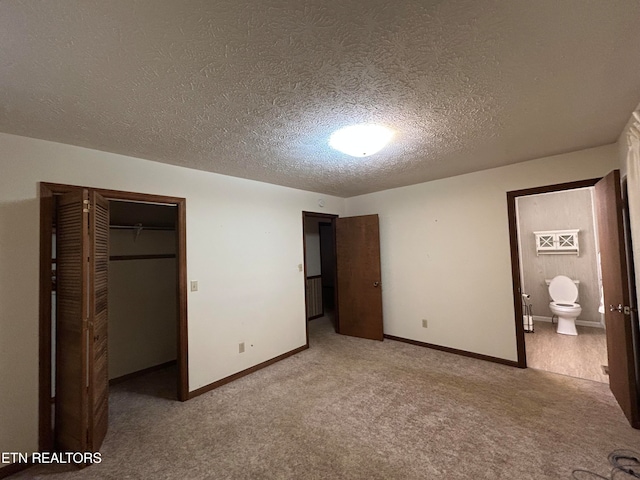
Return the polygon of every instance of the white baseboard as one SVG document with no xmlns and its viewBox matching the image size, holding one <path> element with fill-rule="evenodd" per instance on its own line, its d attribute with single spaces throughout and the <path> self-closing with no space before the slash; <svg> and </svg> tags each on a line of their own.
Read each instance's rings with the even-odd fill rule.
<svg viewBox="0 0 640 480">
<path fill-rule="evenodd" d="M 576 320 L 576 325 L 579 326 L 589 327 L 596 328 L 604 328 L 604 326 L 599 322 L 592 321 Z M 552 318 L 550 317 L 533 315 L 533 319 L 535 323 L 537 321 L 541 322 L 545 322 L 552 323 Z"/>
</svg>

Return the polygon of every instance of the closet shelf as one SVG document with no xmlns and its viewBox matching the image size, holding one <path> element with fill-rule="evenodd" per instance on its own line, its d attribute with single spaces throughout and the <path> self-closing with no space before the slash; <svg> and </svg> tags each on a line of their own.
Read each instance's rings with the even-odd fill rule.
<svg viewBox="0 0 640 480">
<path fill-rule="evenodd" d="M 131 255 L 113 255 L 109 257 L 110 262 L 111 261 L 138 260 L 166 259 L 176 258 L 176 254 L 157 254 L 135 255 Z"/>
<path fill-rule="evenodd" d="M 175 231 L 175 227 L 149 226 L 145 226 L 141 224 L 134 225 L 110 225 L 109 227 L 110 229 L 133 230 L 149 230 L 170 231 Z"/>
</svg>

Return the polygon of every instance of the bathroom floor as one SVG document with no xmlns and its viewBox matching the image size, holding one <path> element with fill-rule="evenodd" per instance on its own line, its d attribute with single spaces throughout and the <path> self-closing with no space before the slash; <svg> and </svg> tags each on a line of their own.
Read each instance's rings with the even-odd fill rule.
<svg viewBox="0 0 640 480">
<path fill-rule="evenodd" d="M 604 329 L 588 327 L 577 326 L 578 336 L 563 335 L 555 333 L 556 325 L 548 322 L 535 322 L 534 327 L 535 333 L 525 333 L 527 365 L 532 368 L 609 384 L 608 376 L 603 373 L 601 365 L 607 365 L 606 334 Z"/>
</svg>

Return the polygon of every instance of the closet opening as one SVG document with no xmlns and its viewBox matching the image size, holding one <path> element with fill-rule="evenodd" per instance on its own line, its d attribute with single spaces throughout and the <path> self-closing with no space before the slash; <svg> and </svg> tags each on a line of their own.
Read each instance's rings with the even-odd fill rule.
<svg viewBox="0 0 640 480">
<path fill-rule="evenodd" d="M 186 203 L 184 198 L 153 195 L 57 184 L 40 183 L 40 238 L 39 447 L 41 451 L 98 451 L 107 429 L 109 385 L 162 370 L 162 386 L 144 394 L 183 401 L 188 400 L 186 273 Z"/>
<path fill-rule="evenodd" d="M 149 395 L 177 399 L 175 387 L 177 379 L 177 240 L 176 236 L 177 206 L 117 200 L 110 200 L 109 205 L 110 216 L 109 227 L 108 322 L 108 368 L 110 386 L 155 371 L 163 370 L 160 390 L 148 391 Z"/>
</svg>

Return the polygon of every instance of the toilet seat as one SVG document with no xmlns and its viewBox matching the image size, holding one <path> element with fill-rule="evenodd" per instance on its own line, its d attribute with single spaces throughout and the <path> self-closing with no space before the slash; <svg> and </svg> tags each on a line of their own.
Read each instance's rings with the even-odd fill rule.
<svg viewBox="0 0 640 480">
<path fill-rule="evenodd" d="M 554 303 L 561 304 L 576 305 L 576 301 L 578 296 L 578 289 L 573 280 L 563 275 L 558 275 L 552 279 L 549 285 L 549 293 Z"/>
<path fill-rule="evenodd" d="M 559 302 L 553 301 L 549 304 L 557 308 L 558 310 L 570 312 L 571 311 L 581 307 L 578 303 L 572 302 L 571 303 L 565 302 Z"/>
</svg>

